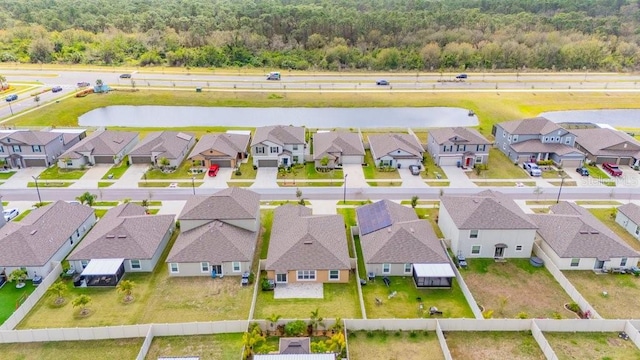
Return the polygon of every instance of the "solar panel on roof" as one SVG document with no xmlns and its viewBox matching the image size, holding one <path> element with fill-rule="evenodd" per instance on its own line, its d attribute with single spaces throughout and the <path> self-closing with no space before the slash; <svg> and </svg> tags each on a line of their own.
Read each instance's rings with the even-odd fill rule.
<svg viewBox="0 0 640 360">
<path fill-rule="evenodd" d="M 374 232 L 392 225 L 392 220 L 390 215 L 384 202 L 381 201 L 376 203 L 360 207 L 356 209 L 357 213 L 360 235 L 365 235 Z"/>
</svg>

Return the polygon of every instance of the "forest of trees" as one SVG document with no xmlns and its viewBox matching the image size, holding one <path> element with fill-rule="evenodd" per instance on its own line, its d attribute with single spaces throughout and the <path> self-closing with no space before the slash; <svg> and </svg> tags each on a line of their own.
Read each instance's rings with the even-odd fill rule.
<svg viewBox="0 0 640 360">
<path fill-rule="evenodd" d="M 640 64 L 640 0 L 15 0 L 0 2 L 0 62 L 87 64 L 111 65 L 213 67 L 239 66 L 290 69 L 439 71 L 445 69 L 519 69 L 590 70 L 595 69 L 625 71 L 637 69 Z"/>
</svg>

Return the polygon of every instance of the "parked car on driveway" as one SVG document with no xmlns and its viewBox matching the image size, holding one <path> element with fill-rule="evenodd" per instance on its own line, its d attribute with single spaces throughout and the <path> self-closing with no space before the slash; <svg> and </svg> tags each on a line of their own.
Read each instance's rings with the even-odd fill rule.
<svg viewBox="0 0 640 360">
<path fill-rule="evenodd" d="M 588 169 L 584 167 L 578 167 L 576 170 L 576 172 L 580 174 L 582 176 L 588 176 L 590 175 Z"/>
<path fill-rule="evenodd" d="M 414 175 L 419 175 L 420 173 L 420 166 L 418 165 L 411 165 L 410 164 L 409 169 L 413 176 Z"/>
<path fill-rule="evenodd" d="M 602 165 L 603 169 L 608 172 L 611 176 L 617 177 L 618 176 L 622 176 L 622 172 L 619 168 L 617 164 L 609 163 L 603 163 Z"/>
<path fill-rule="evenodd" d="M 542 172 L 540 168 L 539 168 L 537 164 L 529 162 L 530 163 L 525 163 L 523 164 L 523 168 L 532 176 L 541 176 Z"/>
<path fill-rule="evenodd" d="M 209 169 L 208 172 L 208 176 L 211 177 L 215 177 L 217 174 L 219 170 L 219 165 L 217 164 L 212 164 Z"/>
<path fill-rule="evenodd" d="M 389 81 L 382 79 L 377 81 L 376 80 L 376 85 L 390 85 Z"/>
<path fill-rule="evenodd" d="M 13 219 L 19 215 L 19 210 L 15 208 L 10 208 L 12 209 L 5 209 L 3 210 L 3 214 L 5 221 L 9 221 Z"/>
<path fill-rule="evenodd" d="M 63 90 L 61 86 L 55 86 L 52 88 L 52 92 L 55 93 L 59 92 Z"/>
<path fill-rule="evenodd" d="M 18 99 L 18 95 L 16 94 L 11 94 L 6 97 L 6 101 L 9 102 L 14 101 Z"/>
</svg>

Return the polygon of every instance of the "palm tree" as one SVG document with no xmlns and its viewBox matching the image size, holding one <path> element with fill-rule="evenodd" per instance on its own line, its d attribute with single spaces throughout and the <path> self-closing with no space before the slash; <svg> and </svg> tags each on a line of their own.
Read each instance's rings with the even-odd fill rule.
<svg viewBox="0 0 640 360">
<path fill-rule="evenodd" d="M 411 204 L 412 208 L 416 208 L 417 204 L 418 206 L 419 197 L 417 195 L 413 195 L 415 196 L 412 196 L 411 200 Z"/>
<path fill-rule="evenodd" d="M 7 85 L 6 77 L 2 75 L 0 75 L 0 90 L 4 90 L 6 85 Z"/>
<path fill-rule="evenodd" d="M 282 317 L 281 315 L 275 314 L 271 314 L 270 316 L 265 319 L 270 323 L 270 328 L 273 329 L 275 324 L 279 323 L 278 322 Z"/>
<path fill-rule="evenodd" d="M 95 194 L 91 194 L 90 192 L 86 192 L 76 198 L 81 204 L 85 204 L 85 203 L 89 206 L 93 206 L 94 203 L 97 197 Z"/>
<path fill-rule="evenodd" d="M 323 319 L 324 318 L 319 315 L 319 310 L 317 307 L 315 311 L 311 311 L 311 314 L 309 324 L 311 328 L 311 332 L 310 336 L 312 336 L 315 331 L 317 330 L 318 326 L 320 326 L 324 327 Z"/>
<path fill-rule="evenodd" d="M 82 294 L 75 298 L 72 303 L 73 307 L 80 307 L 80 315 L 87 315 L 89 312 L 87 308 L 87 305 L 91 302 L 92 298 L 87 295 Z"/>
<path fill-rule="evenodd" d="M 17 288 L 19 284 L 20 286 L 18 287 L 23 287 L 20 285 L 24 284 L 24 282 L 27 277 L 27 272 L 26 270 L 21 268 L 17 268 L 11 272 L 8 278 L 8 282 L 12 282 L 16 281 L 17 283 Z"/>
<path fill-rule="evenodd" d="M 254 354 L 254 350 L 262 343 L 266 341 L 266 337 L 260 334 L 257 329 L 252 330 L 254 331 L 249 332 L 245 332 L 243 335 L 242 341 L 244 348 L 243 355 L 243 359 L 248 359 Z"/>
<path fill-rule="evenodd" d="M 132 291 L 135 286 L 134 282 L 130 280 L 122 280 L 117 286 L 117 291 L 124 294 L 125 295 L 124 300 L 126 302 L 130 302 L 133 300 Z"/>
<path fill-rule="evenodd" d="M 59 281 L 59 282 L 54 283 L 50 288 L 50 289 L 56 296 L 56 298 L 54 302 L 56 305 L 62 304 L 64 300 L 64 295 L 67 290 L 67 285 L 64 283 Z"/>
</svg>

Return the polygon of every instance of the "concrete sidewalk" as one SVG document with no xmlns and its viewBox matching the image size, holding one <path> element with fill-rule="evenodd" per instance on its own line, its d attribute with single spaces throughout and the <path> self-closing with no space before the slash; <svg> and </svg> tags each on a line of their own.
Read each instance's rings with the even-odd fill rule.
<svg viewBox="0 0 640 360">
<path fill-rule="evenodd" d="M 323 214 L 337 214 L 337 202 L 334 200 L 312 200 L 311 202 L 311 206 L 314 215 Z"/>
</svg>

